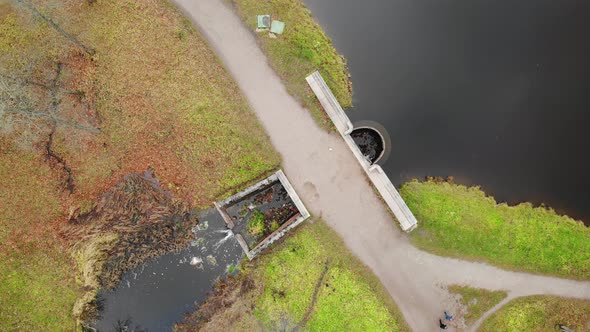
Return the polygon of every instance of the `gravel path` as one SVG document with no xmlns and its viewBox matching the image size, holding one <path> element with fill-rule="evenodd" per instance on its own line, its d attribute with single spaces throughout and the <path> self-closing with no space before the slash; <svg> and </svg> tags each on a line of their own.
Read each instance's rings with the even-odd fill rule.
<svg viewBox="0 0 590 332">
<path fill-rule="evenodd" d="M 590 283 L 506 271 L 484 264 L 436 256 L 419 250 L 412 246 L 367 182 L 363 171 L 342 139 L 337 135 L 327 133 L 317 127 L 308 112 L 288 94 L 280 79 L 269 66 L 265 57 L 260 50 L 252 33 L 244 27 L 232 10 L 221 0 L 175 0 L 176 4 L 189 16 L 208 40 L 235 79 L 268 133 L 275 148 L 282 154 L 284 171 L 312 214 L 323 218 L 344 240 L 349 249 L 365 263 L 378 276 L 397 304 L 413 331 L 438 331 L 438 320 L 444 309 L 453 310 L 454 300 L 446 290 L 446 286 L 452 284 L 462 284 L 494 290 L 501 289 L 508 290 L 511 297 L 538 294 L 549 294 L 590 299 Z"/>
</svg>

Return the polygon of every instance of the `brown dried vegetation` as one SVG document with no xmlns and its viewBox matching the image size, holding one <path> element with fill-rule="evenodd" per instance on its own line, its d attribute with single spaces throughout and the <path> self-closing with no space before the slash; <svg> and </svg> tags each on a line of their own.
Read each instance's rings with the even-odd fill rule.
<svg viewBox="0 0 590 332">
<path fill-rule="evenodd" d="M 118 239 L 108 251 L 108 258 L 103 270 L 99 275 L 100 286 L 107 288 L 114 287 L 123 272 L 137 265 L 146 259 L 185 246 L 191 238 L 190 227 L 196 224 L 196 219 L 189 209 L 187 204 L 179 200 L 174 199 L 169 192 L 164 191 L 151 172 L 142 174 L 131 174 L 101 197 L 96 205 L 87 213 L 80 214 L 80 209 L 75 210 L 70 217 L 71 224 L 65 232 L 67 238 L 75 240 L 78 247 L 91 238 L 105 234 L 114 233 L 118 235 Z"/>
<path fill-rule="evenodd" d="M 111 286 L 122 271 L 146 258 L 184 243 L 187 225 L 193 222 L 187 214 L 189 206 L 202 207 L 273 170 L 280 161 L 235 84 L 204 41 L 181 14 L 168 3 L 152 0 L 138 2 L 129 0 L 79 1 L 34 0 L 0 3 L 0 174 L 3 180 L 0 191 L 0 298 L 11 303 L 7 310 L 0 310 L 0 330 L 72 330 L 74 320 L 70 313 L 76 295 L 84 294 L 86 303 L 96 285 Z M 152 169 L 158 176 L 162 189 L 142 173 Z M 46 296 L 55 290 L 65 295 L 60 298 Z M 76 273 L 70 254 L 74 256 L 80 271 Z M 75 286 L 75 275 L 84 287 Z"/>
<path fill-rule="evenodd" d="M 253 279 L 248 274 L 236 277 L 228 277 L 228 279 L 219 281 L 215 286 L 213 293 L 209 295 L 207 299 L 197 310 L 186 315 L 181 322 L 175 325 L 174 332 L 185 332 L 215 330 L 229 330 L 237 328 L 236 321 L 240 321 L 248 326 L 243 326 L 245 331 L 253 331 L 262 330 L 253 317 L 247 318 L 254 308 L 248 307 L 246 298 L 252 295 L 252 291 L 257 287 Z M 223 318 L 219 318 L 222 314 Z"/>
</svg>

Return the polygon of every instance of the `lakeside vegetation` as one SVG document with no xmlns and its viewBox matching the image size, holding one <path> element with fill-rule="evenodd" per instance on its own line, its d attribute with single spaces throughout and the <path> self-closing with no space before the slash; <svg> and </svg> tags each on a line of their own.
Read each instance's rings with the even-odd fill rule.
<svg viewBox="0 0 590 332">
<path fill-rule="evenodd" d="M 149 211 L 151 223 L 166 219 L 167 211 L 156 194 L 157 201 L 135 202 L 139 210 L 121 214 L 126 207 L 115 199 L 107 212 L 96 202 L 127 175 L 151 170 L 175 200 L 166 206 L 177 206 L 177 199 L 190 206 L 202 207 L 270 173 L 281 161 L 236 85 L 205 41 L 171 3 L 160 1 L 66 1 L 41 0 L 28 2 L 38 13 L 17 2 L 0 1 L 0 175 L 3 180 L 0 192 L 0 330 L 43 331 L 71 331 L 77 326 L 72 310 L 76 298 L 91 299 L 100 278 L 96 276 L 112 257 L 105 253 L 129 244 L 129 236 L 116 236 L 127 230 L 138 231 L 139 214 Z M 63 30 L 55 30 L 40 14 L 50 19 Z M 130 199 L 141 199 L 143 193 L 133 192 Z M 121 223 L 112 221 L 112 216 L 123 216 Z"/>
<path fill-rule="evenodd" d="M 273 20 L 279 20 L 286 23 L 285 32 L 276 39 L 268 37 L 268 31 L 257 33 L 259 43 L 267 56 L 272 67 L 283 80 L 290 94 L 294 95 L 309 110 L 318 125 L 325 129 L 330 130 L 334 127 L 309 87 L 305 79 L 311 73 L 318 70 L 343 108 L 352 107 L 352 85 L 345 59 L 335 49 L 331 40 L 314 20 L 311 13 L 300 0 L 272 0 L 268 1 L 246 0 L 232 0 L 239 14 L 248 27 L 255 31 L 257 27 L 257 15 L 269 14 Z"/>
<path fill-rule="evenodd" d="M 186 317 L 183 323 L 177 326 L 177 331 L 191 331 L 198 327 L 203 331 L 236 330 L 246 330 L 250 331 L 296 329 L 312 331 L 410 331 L 404 320 L 387 292 L 376 277 L 356 258 L 348 251 L 337 234 L 321 221 L 313 221 L 299 226 L 289 237 L 253 262 L 245 264 L 241 275 L 236 279 L 231 280 L 232 287 L 225 284 L 194 313 Z"/>
<path fill-rule="evenodd" d="M 458 285 L 452 285 L 447 288 L 449 292 L 457 294 L 461 296 L 460 303 L 467 310 L 462 315 L 464 322 L 468 327 L 475 322 L 485 313 L 503 300 L 507 295 L 507 291 L 492 291 L 484 289 Z"/>
<path fill-rule="evenodd" d="M 419 222 L 419 227 L 410 236 L 413 244 L 422 249 L 441 255 L 476 260 L 482 260 L 504 268 L 578 279 L 590 279 L 590 228 L 566 216 L 561 216 L 550 209 L 525 203 L 514 206 L 499 204 L 477 187 L 468 188 L 464 186 L 445 182 L 419 182 L 415 180 L 403 185 L 399 191 L 409 207 L 414 213 Z"/>
<path fill-rule="evenodd" d="M 557 324 L 561 324 L 575 331 L 586 331 L 590 330 L 590 301 L 550 296 L 529 296 L 515 299 L 511 301 L 484 321 L 479 331 L 484 332 L 509 332 L 524 331 L 537 332 L 554 331 Z"/>
</svg>

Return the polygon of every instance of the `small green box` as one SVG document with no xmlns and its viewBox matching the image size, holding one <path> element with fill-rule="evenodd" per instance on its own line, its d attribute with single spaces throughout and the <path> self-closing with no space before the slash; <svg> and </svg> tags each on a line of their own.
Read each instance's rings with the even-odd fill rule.
<svg viewBox="0 0 590 332">
<path fill-rule="evenodd" d="M 285 23 L 281 21 L 273 20 L 271 26 L 270 32 L 277 34 L 282 34 L 283 32 L 285 27 Z"/>
<path fill-rule="evenodd" d="M 267 29 L 271 26 L 270 25 L 271 20 L 270 15 L 258 15 L 257 18 L 257 22 L 258 28 L 263 29 Z"/>
</svg>

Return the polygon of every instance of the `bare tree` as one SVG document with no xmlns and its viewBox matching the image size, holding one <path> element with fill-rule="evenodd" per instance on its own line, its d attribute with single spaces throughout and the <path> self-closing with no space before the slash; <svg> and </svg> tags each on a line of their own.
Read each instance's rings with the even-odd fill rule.
<svg viewBox="0 0 590 332">
<path fill-rule="evenodd" d="M 61 64 L 57 64 L 57 68 L 56 79 L 50 84 L 34 81 L 27 79 L 10 76 L 11 75 L 0 74 L 0 131 L 6 132 L 10 132 L 17 127 L 23 129 L 28 127 L 32 127 L 33 131 L 39 131 L 43 127 L 47 128 L 51 126 L 65 126 L 94 133 L 100 132 L 100 129 L 92 126 L 78 123 L 64 118 L 59 115 L 59 96 L 62 94 L 72 94 L 82 96 L 84 92 L 61 89 L 58 84 L 59 75 L 61 74 Z M 49 91 L 50 97 L 50 101 L 49 106 L 45 109 L 40 108 L 34 101 L 29 88 L 30 85 L 37 86 Z"/>
<path fill-rule="evenodd" d="M 35 80 L 33 74 L 36 64 L 30 63 L 25 69 L 17 69 L 1 68 L 10 72 L 0 73 L 0 133 L 10 134 L 14 139 L 16 144 L 22 147 L 31 149 L 43 142 L 44 151 L 48 161 L 53 162 L 63 169 L 66 178 L 66 186 L 71 194 L 74 190 L 74 180 L 71 169 L 64 158 L 53 150 L 54 141 L 58 128 L 65 127 L 84 132 L 97 133 L 101 130 L 83 121 L 78 117 L 84 113 L 77 113 L 75 108 L 67 107 L 60 107 L 62 99 L 68 95 L 74 95 L 82 99 L 85 94 L 81 91 L 74 91 L 62 88 L 60 82 L 63 67 L 62 63 L 57 62 L 55 66 L 55 76 L 48 82 Z M 12 0 L 20 5 L 45 22 L 59 34 L 88 54 L 94 56 L 95 50 L 85 45 L 73 35 L 67 32 L 50 17 L 39 10 L 27 0 Z M 71 132 L 66 136 L 71 139 Z M 38 64 L 45 63 L 41 60 Z"/>
<path fill-rule="evenodd" d="M 69 192 L 73 193 L 75 189 L 73 174 L 65 159 L 53 150 L 54 137 L 58 126 L 65 126 L 94 133 L 100 132 L 98 128 L 66 119 L 60 116 L 59 109 L 62 94 L 73 94 L 84 95 L 80 92 L 60 89 L 59 82 L 63 67 L 62 63 L 57 63 L 54 79 L 49 83 L 38 82 L 2 74 L 0 76 L 0 130 L 8 134 L 16 130 L 20 139 L 17 143 L 21 146 L 31 147 L 42 136 L 47 137 L 44 146 L 47 158 L 57 163 L 63 170 L 66 177 L 66 185 Z M 46 91 L 49 99 L 39 103 L 35 103 L 30 86 L 38 87 Z M 45 103 L 45 107 L 39 104 Z"/>
<path fill-rule="evenodd" d="M 97 52 L 92 48 L 88 47 L 79 40 L 74 36 L 67 32 L 56 23 L 49 17 L 41 13 L 38 9 L 28 2 L 23 0 L 15 0 L 15 1 L 28 9 L 36 16 L 40 18 L 48 24 L 61 35 L 67 39 L 71 42 L 79 47 L 85 52 L 91 56 Z"/>
</svg>

